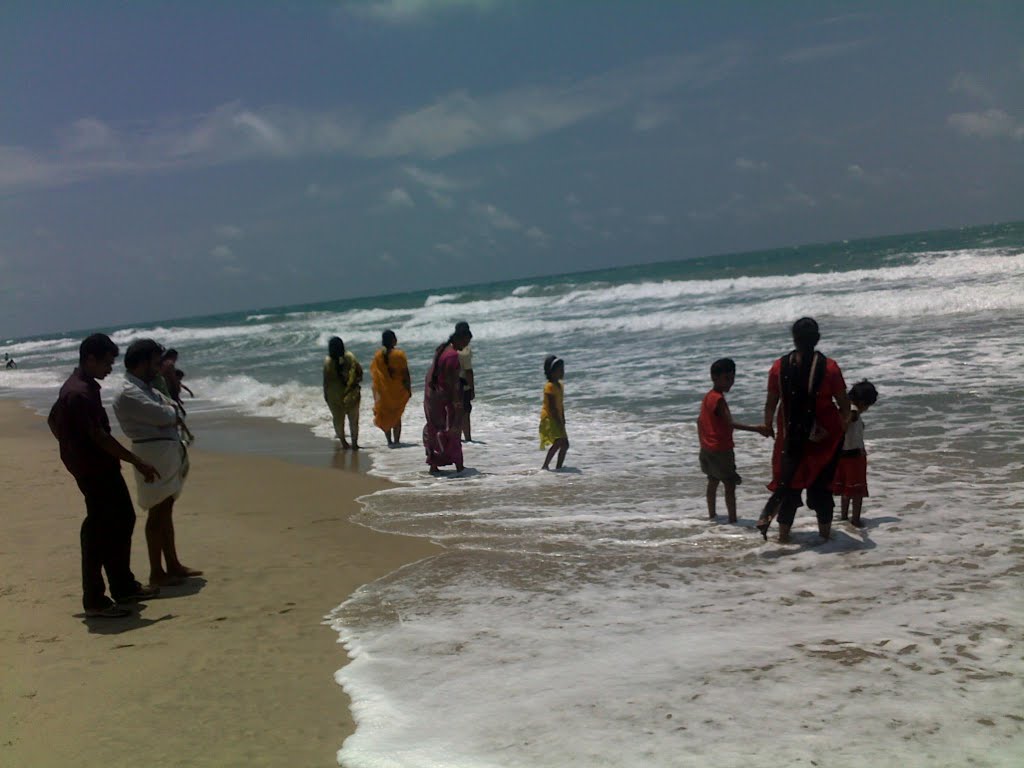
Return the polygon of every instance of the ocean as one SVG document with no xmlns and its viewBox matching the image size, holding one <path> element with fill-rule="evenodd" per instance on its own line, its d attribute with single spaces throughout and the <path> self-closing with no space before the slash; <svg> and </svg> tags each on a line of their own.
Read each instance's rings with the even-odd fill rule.
<svg viewBox="0 0 1024 768">
<path fill-rule="evenodd" d="M 338 755 L 350 768 L 576 766 L 1018 766 L 1024 758 L 1024 260 L 1024 224 L 1008 224 L 792 248 L 595 272 L 106 329 L 120 345 L 147 335 L 178 349 L 196 399 L 186 402 L 197 423 L 212 425 L 198 445 L 215 443 L 218 417 L 259 416 L 251 443 L 271 452 L 278 423 L 311 438 L 305 453 L 329 452 L 330 418 L 321 398 L 320 371 L 328 337 L 339 334 L 367 367 L 384 328 L 394 329 L 413 366 L 414 396 L 406 412 L 403 448 L 389 451 L 372 423 L 372 395 L 364 385 L 361 440 L 375 472 L 401 485 L 365 498 L 357 522 L 372 528 L 430 538 L 446 546 L 446 553 L 408 566 L 340 601 L 329 618 L 353 659 L 336 677 L 350 695 L 358 727 Z M 739 526 L 707 521 L 695 421 L 715 358 L 732 356 L 739 370 L 729 403 L 737 421 L 759 422 L 769 366 L 790 347 L 789 326 L 802 315 L 815 316 L 822 328 L 821 349 L 840 364 L 848 384 L 868 377 L 879 389 L 879 402 L 865 417 L 871 495 L 864 503 L 865 530 L 836 522 L 831 542 L 818 546 L 814 514 L 801 509 L 790 546 L 763 541 L 752 526 L 766 498 L 771 442 L 751 433 L 737 433 Z M 459 319 L 471 322 L 478 393 L 464 475 L 429 476 L 420 446 L 422 380 L 431 353 Z M 0 372 L 0 394 L 45 407 L 72 366 L 81 334 L 62 334 L 0 343 L 21 367 Z M 537 427 L 546 354 L 566 360 L 566 418 L 572 446 L 564 472 L 542 472 Z"/>
</svg>

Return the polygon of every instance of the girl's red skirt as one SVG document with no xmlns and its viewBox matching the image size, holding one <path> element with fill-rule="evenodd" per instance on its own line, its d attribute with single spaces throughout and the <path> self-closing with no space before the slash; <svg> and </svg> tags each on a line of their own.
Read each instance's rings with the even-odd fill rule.
<svg viewBox="0 0 1024 768">
<path fill-rule="evenodd" d="M 835 474 L 832 487 L 833 494 L 854 497 L 869 497 L 866 475 L 867 463 L 865 454 L 850 456 L 841 456 Z"/>
</svg>

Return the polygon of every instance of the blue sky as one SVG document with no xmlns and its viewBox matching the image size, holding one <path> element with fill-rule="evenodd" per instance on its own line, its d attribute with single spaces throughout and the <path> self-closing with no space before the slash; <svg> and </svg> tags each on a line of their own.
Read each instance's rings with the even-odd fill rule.
<svg viewBox="0 0 1024 768">
<path fill-rule="evenodd" d="M 810 242 L 1024 218 L 1024 12 L 1017 3 L 827 3 L 515 2 L 511 0 L 386 0 L 291 3 L 87 3 L 11 2 L 0 8 L 0 337 L 391 292 Z"/>
</svg>

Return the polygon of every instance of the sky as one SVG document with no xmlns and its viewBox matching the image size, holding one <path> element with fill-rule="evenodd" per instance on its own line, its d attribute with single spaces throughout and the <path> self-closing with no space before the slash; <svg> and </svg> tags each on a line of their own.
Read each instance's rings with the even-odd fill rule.
<svg viewBox="0 0 1024 768">
<path fill-rule="evenodd" d="M 1024 219 L 1024 4 L 1012 2 L 703 2 L 471 0 L 364 0 L 357 2 L 78 3 L 12 0 L 0 7 L 0 338 L 406 291 L 875 235 Z"/>
</svg>

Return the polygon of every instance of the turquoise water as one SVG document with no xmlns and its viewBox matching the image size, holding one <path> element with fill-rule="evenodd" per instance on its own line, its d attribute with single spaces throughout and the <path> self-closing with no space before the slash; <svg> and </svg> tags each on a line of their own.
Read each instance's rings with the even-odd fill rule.
<svg viewBox="0 0 1024 768">
<path fill-rule="evenodd" d="M 339 334 L 366 364 L 384 328 L 394 328 L 420 383 L 431 351 L 462 318 L 472 323 L 479 392 L 465 478 L 427 476 L 417 438 L 422 423 L 418 390 L 406 413 L 406 448 L 389 451 L 371 424 L 369 392 L 363 404 L 363 437 L 375 471 L 404 485 L 368 498 L 359 521 L 374 528 L 426 536 L 443 543 L 449 552 L 364 588 L 334 612 L 334 623 L 355 660 L 340 673 L 360 725 L 340 754 L 349 766 L 782 765 L 1017 765 L 1024 752 L 1020 699 L 1024 464 L 1024 223 L 788 249 L 108 329 L 120 345 L 147 334 L 180 350 L 198 415 L 242 413 L 302 426 L 322 438 L 331 434 L 318 379 L 327 338 Z M 712 360 L 728 354 L 739 366 L 730 404 L 738 420 L 758 421 L 770 362 L 789 348 L 788 326 L 804 314 L 822 323 L 822 350 L 838 361 L 849 384 L 867 376 L 880 390 L 880 402 L 866 417 L 871 496 L 865 503 L 866 531 L 838 526 L 830 544 L 816 547 L 813 516 L 798 516 L 795 545 L 765 544 L 752 528 L 769 473 L 770 443 L 750 434 L 737 435 L 741 526 L 707 523 L 694 424 Z M 4 392 L 45 404 L 72 364 L 79 333 L 5 343 L 23 368 L 0 374 Z M 545 354 L 566 359 L 566 408 L 572 447 L 565 473 L 541 473 L 536 434 Z"/>
</svg>

